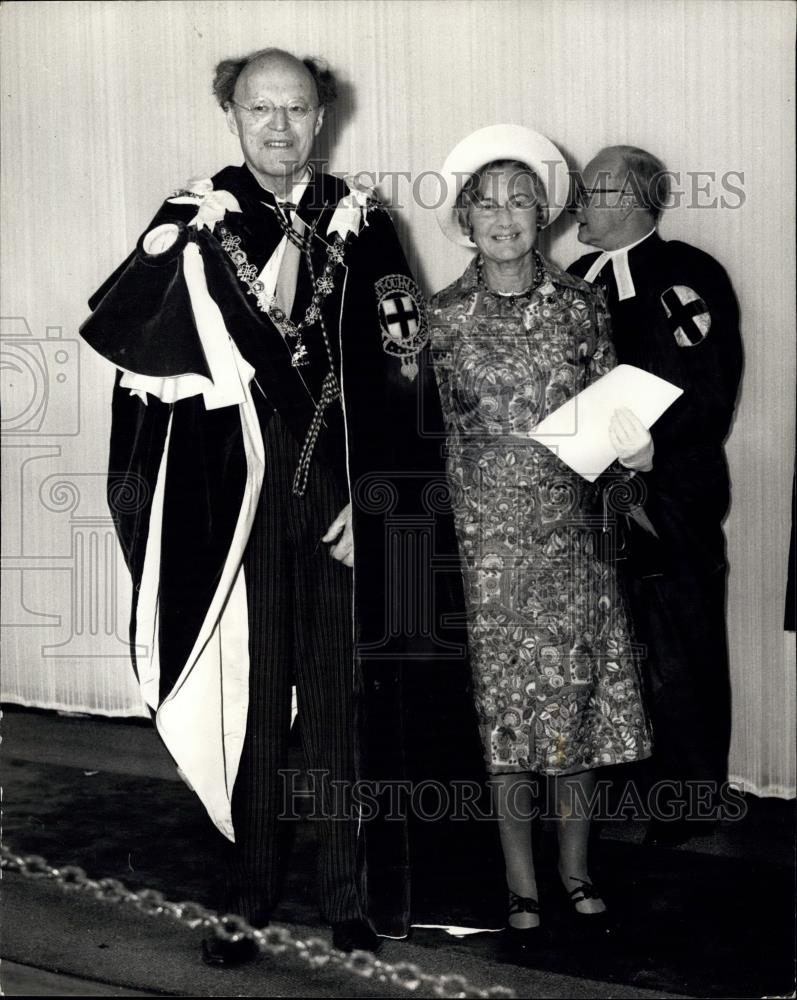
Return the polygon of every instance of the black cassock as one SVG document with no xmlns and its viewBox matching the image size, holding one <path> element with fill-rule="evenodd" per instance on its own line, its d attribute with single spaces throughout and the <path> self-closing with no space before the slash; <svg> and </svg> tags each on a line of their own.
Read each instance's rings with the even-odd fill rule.
<svg viewBox="0 0 797 1000">
<path fill-rule="evenodd" d="M 480 764 L 466 657 L 461 577 L 441 455 L 442 424 L 435 380 L 428 356 L 425 308 L 386 210 L 366 194 L 329 175 L 313 174 L 296 211 L 304 226 L 292 326 L 264 293 L 260 274 L 283 238 L 292 239 L 282 212 L 245 167 L 230 167 L 166 201 L 130 256 L 91 298 L 92 315 L 80 331 L 88 343 L 119 368 L 114 392 L 108 497 L 134 586 L 131 643 L 137 675 L 161 737 L 221 833 L 234 841 L 232 794 L 246 729 L 250 669 L 245 572 L 242 563 L 265 475 L 264 430 L 275 412 L 300 453 L 293 486 L 301 495 L 313 468 L 322 467 L 352 501 L 355 556 L 351 618 L 358 779 L 368 785 L 368 807 L 358 838 L 367 878 L 367 911 L 381 933 L 403 935 L 413 916 L 409 869 L 424 840 L 440 838 L 446 824 L 417 822 L 394 808 L 396 784 L 478 777 Z"/>
<path fill-rule="evenodd" d="M 611 262 L 606 263 L 594 280 L 605 288 L 618 360 L 657 374 L 685 391 L 651 429 L 655 450 L 652 471 L 637 475 L 638 496 L 659 538 L 655 542 L 636 529 L 637 547 L 632 536 L 625 568 L 632 614 L 639 638 L 647 647 L 645 667 L 653 729 L 655 777 L 664 780 L 726 781 L 731 721 L 725 607 L 727 565 L 722 524 L 730 502 L 729 478 L 723 445 L 731 424 L 743 366 L 737 301 L 727 273 L 713 257 L 680 241 L 663 241 L 655 232 L 628 251 L 627 259 L 635 293 L 621 301 Z M 583 278 L 598 259 L 594 253 L 578 259 L 568 270 Z"/>
</svg>

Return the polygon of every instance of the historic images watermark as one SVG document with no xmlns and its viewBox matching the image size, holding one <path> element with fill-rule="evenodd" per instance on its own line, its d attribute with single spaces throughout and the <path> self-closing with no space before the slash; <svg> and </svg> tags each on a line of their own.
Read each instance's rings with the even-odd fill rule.
<svg viewBox="0 0 797 1000">
<path fill-rule="evenodd" d="M 648 183 L 646 191 L 640 191 L 638 179 L 630 172 L 617 183 L 607 183 L 611 176 L 607 173 L 598 173 L 589 190 L 590 203 L 603 207 L 613 203 L 616 188 L 623 192 L 635 195 L 641 204 L 648 204 L 652 196 L 665 209 L 710 210 L 739 210 L 746 204 L 746 171 L 742 169 L 724 169 L 702 166 L 694 169 L 666 169 L 655 174 Z M 471 174 L 455 172 L 447 176 L 436 170 L 430 169 L 416 172 L 409 170 L 362 170 L 345 174 L 346 178 L 364 190 L 373 190 L 391 210 L 401 211 L 413 206 L 434 212 L 445 204 L 452 184 L 459 190 Z M 571 170 L 567 204 L 570 209 L 575 209 L 587 190 L 581 170 Z M 315 169 L 330 172 L 327 160 L 312 161 Z M 542 176 L 543 183 L 552 180 L 554 165 L 549 164 L 550 177 Z"/>
<path fill-rule="evenodd" d="M 118 589 L 122 563 L 112 516 L 117 511 L 144 509 L 147 485 L 137 477 L 126 475 L 122 481 L 108 483 L 105 468 L 89 471 L 85 464 L 77 468 L 74 452 L 92 432 L 82 419 L 83 392 L 81 341 L 65 334 L 63 326 L 46 326 L 42 337 L 22 315 L 0 318 L 0 335 L 3 411 L 0 429 L 10 477 L 12 468 L 17 487 L 6 492 L 5 527 L 2 563 L 4 635 L 16 632 L 14 640 L 30 656 L 35 646 L 41 660 L 50 666 L 60 661 L 126 661 L 130 654 L 125 608 Z M 64 455 L 71 455 L 67 466 Z"/>
<path fill-rule="evenodd" d="M 606 822 L 648 821 L 713 823 L 720 820 L 740 821 L 748 809 L 741 788 L 728 782 L 722 784 L 709 780 L 661 780 L 648 784 L 632 780 L 598 779 L 589 794 L 578 782 L 557 789 L 555 781 L 545 782 L 530 775 L 499 795 L 485 796 L 485 785 L 476 780 L 372 781 L 362 780 L 353 782 L 331 778 L 324 769 L 281 769 L 282 786 L 281 819 L 404 821 L 411 817 L 423 822 L 464 821 L 491 822 L 504 816 L 522 820 L 588 819 Z"/>
</svg>

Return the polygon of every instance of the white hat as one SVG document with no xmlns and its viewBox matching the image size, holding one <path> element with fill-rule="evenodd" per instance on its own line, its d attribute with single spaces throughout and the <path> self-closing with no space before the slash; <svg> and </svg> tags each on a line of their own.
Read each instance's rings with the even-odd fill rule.
<svg viewBox="0 0 797 1000">
<path fill-rule="evenodd" d="M 543 135 L 525 127 L 512 124 L 499 124 L 476 130 L 459 142 L 449 154 L 442 168 L 444 201 L 437 210 L 438 223 L 447 237 L 458 245 L 471 246 L 469 239 L 462 231 L 456 209 L 456 200 L 468 178 L 486 164 L 496 160 L 515 160 L 528 165 L 538 175 L 546 190 L 548 213 L 546 226 L 551 224 L 567 204 L 569 193 L 569 175 L 567 165 L 561 153 L 553 143 Z"/>
</svg>

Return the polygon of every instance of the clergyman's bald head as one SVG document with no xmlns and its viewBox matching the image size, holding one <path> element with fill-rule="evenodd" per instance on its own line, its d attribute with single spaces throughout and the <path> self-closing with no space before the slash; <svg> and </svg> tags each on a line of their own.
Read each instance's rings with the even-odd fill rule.
<svg viewBox="0 0 797 1000">
<path fill-rule="evenodd" d="M 639 147 L 627 145 L 615 145 L 603 149 L 590 162 L 585 170 L 585 176 L 601 174 L 607 175 L 613 185 L 633 193 L 639 206 L 649 213 L 653 220 L 657 220 L 668 202 L 670 190 L 670 175 L 662 161 L 653 154 Z"/>
</svg>

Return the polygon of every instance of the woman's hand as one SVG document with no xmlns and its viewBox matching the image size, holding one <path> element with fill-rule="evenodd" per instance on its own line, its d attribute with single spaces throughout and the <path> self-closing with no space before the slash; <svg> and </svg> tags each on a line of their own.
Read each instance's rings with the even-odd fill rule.
<svg viewBox="0 0 797 1000">
<path fill-rule="evenodd" d="M 612 415 L 609 426 L 609 437 L 622 465 L 632 470 L 645 472 L 651 470 L 654 447 L 650 433 L 629 408 L 618 408 Z"/>
<path fill-rule="evenodd" d="M 352 525 L 352 510 L 350 502 L 341 511 L 332 523 L 321 541 L 329 543 L 337 539 L 337 543 L 330 550 L 330 555 L 348 567 L 353 567 L 354 563 L 353 549 L 354 547 Z"/>
</svg>

